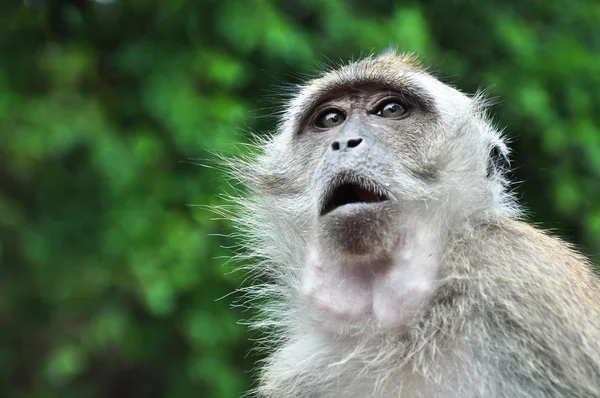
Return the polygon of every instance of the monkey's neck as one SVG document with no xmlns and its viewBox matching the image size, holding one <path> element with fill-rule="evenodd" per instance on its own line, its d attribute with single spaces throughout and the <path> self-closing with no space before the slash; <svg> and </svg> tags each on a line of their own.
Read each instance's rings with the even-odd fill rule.
<svg viewBox="0 0 600 398">
<path fill-rule="evenodd" d="M 356 256 L 338 254 L 333 257 L 316 245 L 310 248 L 306 261 L 301 286 L 307 309 L 308 320 L 313 326 L 338 335 L 347 336 L 355 333 L 379 335 L 385 332 L 402 330 L 410 324 L 416 314 L 430 299 L 437 286 L 437 279 L 440 257 L 434 246 L 434 241 L 440 241 L 437 236 L 425 230 L 412 235 L 409 239 L 402 239 L 392 253 Z"/>
</svg>

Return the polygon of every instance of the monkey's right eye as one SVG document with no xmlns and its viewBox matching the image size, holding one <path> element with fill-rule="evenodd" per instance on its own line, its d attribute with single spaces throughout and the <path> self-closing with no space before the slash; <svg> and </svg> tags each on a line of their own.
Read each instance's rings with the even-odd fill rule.
<svg viewBox="0 0 600 398">
<path fill-rule="evenodd" d="M 345 115 L 338 111 L 334 111 L 330 110 L 325 112 L 318 117 L 315 123 L 317 127 L 322 128 L 327 128 L 325 129 L 331 128 L 337 126 L 341 124 L 345 121 Z"/>
</svg>

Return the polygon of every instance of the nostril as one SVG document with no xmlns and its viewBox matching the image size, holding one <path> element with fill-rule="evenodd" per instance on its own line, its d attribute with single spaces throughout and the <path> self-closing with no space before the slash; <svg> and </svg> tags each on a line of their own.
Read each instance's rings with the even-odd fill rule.
<svg viewBox="0 0 600 398">
<path fill-rule="evenodd" d="M 340 145 L 338 141 L 334 141 L 336 142 L 333 142 L 331 146 L 334 151 L 336 151 L 340 149 Z"/>
<path fill-rule="evenodd" d="M 348 144 L 347 144 L 349 148 L 353 148 L 358 146 L 363 140 L 362 138 L 355 138 L 357 139 L 352 139 L 348 141 Z"/>
</svg>

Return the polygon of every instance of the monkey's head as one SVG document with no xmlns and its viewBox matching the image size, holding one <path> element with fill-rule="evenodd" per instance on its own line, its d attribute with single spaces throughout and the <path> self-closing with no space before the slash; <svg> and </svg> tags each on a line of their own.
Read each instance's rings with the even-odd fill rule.
<svg viewBox="0 0 600 398">
<path fill-rule="evenodd" d="M 423 70 L 413 57 L 387 52 L 330 71 L 302 86 L 282 113 L 277 133 L 263 144 L 261 154 L 238 168 L 239 177 L 251 187 L 252 197 L 244 202 L 246 211 L 242 221 L 253 238 L 248 245 L 263 259 L 258 268 L 274 281 L 273 289 L 285 305 L 277 312 L 285 326 L 318 327 L 333 333 L 385 333 L 406 327 L 444 280 L 443 248 L 459 233 L 468 234 L 473 225 L 516 214 L 516 209 L 506 189 L 507 148 L 485 115 L 485 104 L 480 96 L 469 97 L 439 81 Z"/>
</svg>

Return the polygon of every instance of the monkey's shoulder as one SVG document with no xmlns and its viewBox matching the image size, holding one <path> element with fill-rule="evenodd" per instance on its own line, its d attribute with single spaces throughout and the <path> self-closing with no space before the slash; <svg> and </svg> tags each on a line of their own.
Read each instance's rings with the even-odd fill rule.
<svg viewBox="0 0 600 398">
<path fill-rule="evenodd" d="M 462 255 L 468 259 L 470 275 L 478 275 L 474 280 L 486 280 L 484 284 L 475 284 L 483 297 L 496 297 L 495 305 L 499 302 L 518 301 L 522 306 L 521 315 L 538 318 L 542 324 L 545 318 L 560 316 L 561 322 L 570 318 L 575 322 L 587 322 L 600 340 L 600 280 L 588 259 L 575 249 L 573 245 L 527 223 L 515 220 L 503 220 L 500 222 L 483 226 L 470 243 L 471 252 Z"/>
<path fill-rule="evenodd" d="M 521 221 L 503 220 L 502 222 L 483 226 L 479 234 L 479 248 L 473 257 L 475 272 L 485 283 L 477 283 L 479 277 L 472 279 L 473 296 L 479 301 L 475 308 L 483 309 L 480 313 L 487 331 L 494 342 L 504 341 L 494 349 L 492 345 L 487 346 L 488 355 L 504 359 L 508 365 L 499 367 L 495 371 L 518 386 L 519 391 L 530 389 L 536 393 L 531 396 L 600 396 L 600 292 L 597 275 L 592 270 L 591 263 L 570 244 L 547 232 Z M 583 385 L 580 380 L 595 380 Z M 532 363 L 530 358 L 538 358 L 539 362 Z M 549 366 L 539 366 L 544 362 Z"/>
<path fill-rule="evenodd" d="M 467 238 L 452 250 L 448 262 L 457 263 L 458 272 L 463 272 L 465 279 L 471 281 L 471 288 L 481 293 L 481 297 L 496 297 L 500 300 L 518 300 L 526 304 L 528 308 L 535 308 L 538 312 L 543 310 L 557 312 L 593 312 L 593 322 L 600 322 L 600 281 L 590 262 L 570 244 L 544 231 L 522 221 L 507 219 L 496 222 L 479 225 Z M 528 303 L 527 300 L 541 302 L 540 305 Z"/>
<path fill-rule="evenodd" d="M 483 226 L 481 234 L 484 238 L 480 240 L 488 253 L 495 253 L 500 259 L 508 263 L 515 262 L 524 267 L 530 266 L 535 270 L 543 272 L 580 271 L 591 272 L 591 265 L 588 259 L 578 251 L 574 245 L 565 241 L 549 232 L 522 221 L 509 219 L 505 219 L 499 222 Z"/>
</svg>

